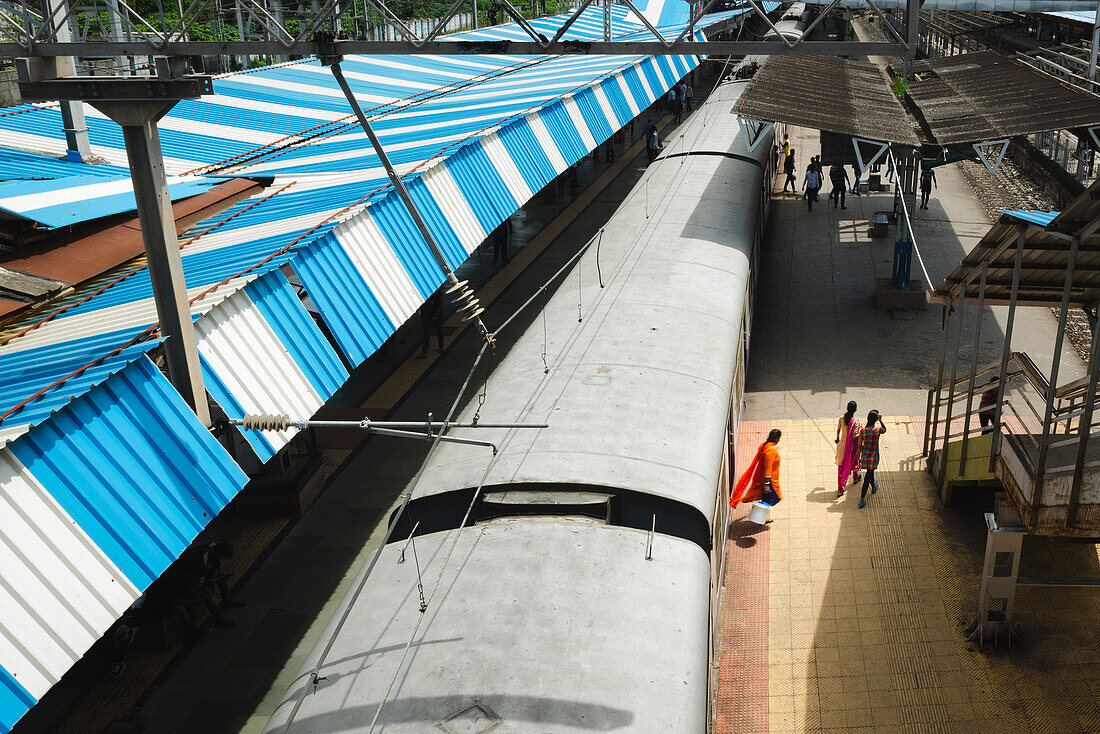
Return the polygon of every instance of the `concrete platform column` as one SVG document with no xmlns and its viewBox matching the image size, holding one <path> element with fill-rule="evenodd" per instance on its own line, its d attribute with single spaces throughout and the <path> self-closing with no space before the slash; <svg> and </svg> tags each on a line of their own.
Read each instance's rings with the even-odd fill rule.
<svg viewBox="0 0 1100 734">
<path fill-rule="evenodd" d="M 1001 634 L 1005 633 L 1010 645 L 1013 632 L 1012 622 L 1023 539 L 1027 533 L 1015 512 L 1007 509 L 1008 505 L 999 502 L 997 513 L 986 513 L 987 537 L 978 615 L 967 628 L 968 640 L 976 641 L 981 649 L 987 634 L 992 634 L 996 643 Z"/>
</svg>

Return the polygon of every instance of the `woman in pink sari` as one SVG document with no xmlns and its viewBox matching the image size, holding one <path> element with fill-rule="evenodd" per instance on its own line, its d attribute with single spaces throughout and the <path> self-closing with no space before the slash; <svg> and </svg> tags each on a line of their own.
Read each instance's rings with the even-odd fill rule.
<svg viewBox="0 0 1100 734">
<path fill-rule="evenodd" d="M 857 405 L 855 401 L 849 401 L 847 405 L 847 411 L 838 421 L 836 440 L 837 447 L 836 456 L 836 463 L 838 467 L 838 482 L 837 497 L 842 496 L 854 470 L 854 481 L 858 483 L 860 478 L 859 459 L 859 439 L 861 431 L 861 424 L 855 416 Z"/>
</svg>

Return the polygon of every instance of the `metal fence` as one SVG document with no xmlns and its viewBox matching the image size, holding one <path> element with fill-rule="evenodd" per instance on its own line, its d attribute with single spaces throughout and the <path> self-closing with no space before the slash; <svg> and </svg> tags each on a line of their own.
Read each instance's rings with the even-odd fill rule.
<svg viewBox="0 0 1100 734">
<path fill-rule="evenodd" d="M 1078 181 L 1087 186 L 1097 178 L 1096 151 L 1091 147 L 1081 144 L 1078 137 L 1066 131 L 1054 131 L 1030 135 L 1030 140 L 1032 144 L 1059 165 Z"/>
<path fill-rule="evenodd" d="M 382 26 L 372 26 L 366 29 L 362 40 L 385 40 L 392 41 L 404 39 L 396 27 L 389 25 Z M 449 20 L 445 27 L 440 33 L 451 33 L 475 27 L 475 14 L 471 12 L 457 14 Z M 415 19 L 402 21 L 408 28 L 419 37 L 424 37 L 434 29 L 439 22 L 439 17 L 429 19 Z"/>
</svg>

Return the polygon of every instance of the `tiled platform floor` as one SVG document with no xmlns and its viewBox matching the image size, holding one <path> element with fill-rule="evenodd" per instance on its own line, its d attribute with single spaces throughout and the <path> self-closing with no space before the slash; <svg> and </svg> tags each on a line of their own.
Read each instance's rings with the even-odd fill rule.
<svg viewBox="0 0 1100 734">
<path fill-rule="evenodd" d="M 860 511 L 856 486 L 837 499 L 833 439 L 836 419 L 778 421 L 752 433 L 753 444 L 765 428 L 781 427 L 783 501 L 773 512 L 773 522 L 752 547 L 730 541 L 726 610 L 747 606 L 742 597 L 760 585 L 739 559 L 763 544 L 768 548 L 766 630 L 727 624 L 718 697 L 718 732 L 786 732 L 935 733 L 1004 732 L 1100 733 L 1100 589 L 1021 588 L 1016 607 L 1023 638 L 1010 649 L 987 646 L 984 653 L 966 641 L 962 630 L 975 612 L 985 534 L 981 513 L 991 505 L 991 495 L 959 492 L 952 507 L 943 508 L 921 464 L 919 420 L 888 418 L 879 473 L 880 490 Z M 1029 537 L 1024 544 L 1021 575 L 1100 577 L 1097 545 Z M 729 669 L 732 662 L 758 658 L 766 648 L 767 687 L 748 669 L 739 674 Z M 766 689 L 767 726 L 745 727 L 745 704 L 766 705 L 757 695 Z"/>
</svg>

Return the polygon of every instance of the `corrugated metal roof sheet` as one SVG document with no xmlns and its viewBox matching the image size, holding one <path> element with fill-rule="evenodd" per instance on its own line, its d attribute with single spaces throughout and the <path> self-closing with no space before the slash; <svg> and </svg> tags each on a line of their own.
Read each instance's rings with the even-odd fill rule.
<svg viewBox="0 0 1100 734">
<path fill-rule="evenodd" d="M 212 386 L 211 393 L 229 418 L 242 418 L 245 414 L 286 413 L 296 418 L 312 416 L 347 378 L 347 372 L 281 272 L 274 269 L 226 298 L 197 321 L 196 334 L 205 374 Z M 265 462 L 292 438 L 297 429 L 283 431 L 243 432 L 260 459 Z"/>
<path fill-rule="evenodd" d="M 750 87 L 740 100 L 736 112 L 763 120 L 796 124 L 830 132 L 896 143 L 916 144 L 918 140 L 905 109 L 890 88 L 884 72 L 877 66 L 865 61 L 823 57 L 808 63 L 806 57 L 779 55 L 770 57 L 753 79 Z"/>
<path fill-rule="evenodd" d="M 129 169 L 111 165 L 99 166 L 67 162 L 44 155 L 0 148 L 0 216 L 24 219 L 46 228 L 55 228 L 136 210 Z M 202 193 L 226 179 L 217 177 L 173 177 L 169 178 L 169 194 L 173 201 Z"/>
<path fill-rule="evenodd" d="M 1047 227 L 1060 212 L 1027 211 L 1029 210 L 1002 210 L 1002 213 L 1018 219 L 1042 226 Z"/>
<path fill-rule="evenodd" d="M 539 64 L 526 61 L 478 86 L 453 89 L 422 104 L 380 114 L 379 129 L 403 170 L 417 169 L 406 183 L 452 266 L 458 266 L 492 229 L 558 174 L 654 101 L 699 62 L 695 57 L 625 57 L 540 58 Z M 391 194 L 383 173 L 362 135 L 351 131 L 324 137 L 276 153 L 286 169 L 267 193 L 242 201 L 184 235 L 183 266 L 192 296 L 244 274 L 238 286 L 224 285 L 206 294 L 205 311 L 246 282 L 286 263 L 292 263 L 346 355 L 356 364 L 366 358 L 442 281 L 442 275 L 401 203 Z M 89 361 L 107 351 L 86 337 L 112 330 L 118 332 L 114 347 L 156 320 L 148 274 L 140 272 L 57 316 L 54 320 L 0 348 L 0 361 L 8 354 L 40 348 L 65 355 L 71 365 Z M 340 225 L 337 243 L 345 253 L 328 252 L 327 267 L 347 270 L 349 260 L 359 271 L 362 284 L 322 283 L 333 275 L 322 268 L 309 271 L 327 245 L 321 239 Z M 62 386 L 1 423 L 0 430 L 18 431 L 69 397 Z M 469 114 L 471 104 L 496 110 L 458 140 L 435 139 Z M 0 410 L 6 410 L 51 382 L 31 374 L 26 382 L 0 396 Z M 311 177 L 295 169 L 300 158 L 308 170 L 324 166 L 326 173 Z M 329 71 L 316 66 L 309 77 L 331 83 Z M 219 375 L 227 393 L 236 393 L 231 376 Z M 241 166 L 242 173 L 252 174 L 263 164 Z M 345 301 L 348 287 L 364 297 Z M 319 242 L 297 263 L 299 250 Z M 347 148 L 332 155 L 333 140 Z M 357 94 L 369 93 L 370 87 L 359 83 Z M 364 256 L 368 240 L 375 256 Z M 405 57 L 391 61 L 401 68 Z"/>
<path fill-rule="evenodd" d="M 1085 10 L 1081 11 L 1058 11 L 1041 13 L 1045 16 L 1055 17 L 1060 19 L 1073 21 L 1085 24 L 1091 25 L 1095 22 L 1096 14 L 1096 10 Z"/>
<path fill-rule="evenodd" d="M 0 452 L 0 499 L 17 498 L 18 515 L 0 513 L 0 536 L 28 535 L 25 548 L 54 544 L 33 557 L 0 560 L 0 659 L 0 731 L 5 731 L 49 688 L 145 587 L 165 569 L 244 484 L 247 479 L 142 352 L 156 345 L 152 339 L 116 352 L 157 320 L 147 272 L 137 267 L 117 283 L 99 278 L 58 302 L 66 310 L 0 347 L 0 412 L 42 392 L 0 425 L 0 435 L 19 436 Z M 179 104 L 161 126 L 166 156 L 174 170 L 236 156 L 240 173 L 275 160 L 282 174 L 267 193 L 239 203 L 184 235 L 183 262 L 208 390 L 227 415 L 281 411 L 310 416 L 347 377 L 343 365 L 279 269 L 291 265 L 343 351 L 356 363 L 367 357 L 443 279 L 356 130 L 347 128 L 348 110 L 328 71 L 312 63 L 298 63 L 220 79 L 215 97 Z M 378 126 L 451 264 L 461 263 L 489 231 L 559 173 L 656 100 L 700 61 L 695 57 L 485 57 L 401 57 L 348 59 L 344 70 Z M 28 145 L 60 140 L 61 129 L 50 106 L 29 106 L 0 117 L 6 140 Z M 96 153 L 119 160 L 122 149 L 117 127 L 89 113 Z M 291 435 L 246 435 L 261 460 L 275 454 Z M 86 605 L 71 603 L 94 591 L 100 597 Z M 118 587 L 110 597 L 100 588 L 114 580 Z M 48 531 L 51 516 L 67 533 Z"/>
<path fill-rule="evenodd" d="M 221 511 L 247 481 L 241 471 L 149 360 L 141 357 L 0 452 L 0 518 L 0 562 L 4 583 L 0 585 L 0 696 L 0 730 L 5 731 L 70 668 L 138 596 L 187 547 L 202 528 Z"/>
<path fill-rule="evenodd" d="M 1071 85 L 1038 71 L 1016 59 L 1008 58 L 990 50 L 916 62 L 906 91 L 917 117 L 939 145 L 990 141 L 1054 129 L 1062 129 L 1100 124 L 1100 96 Z"/>
</svg>

